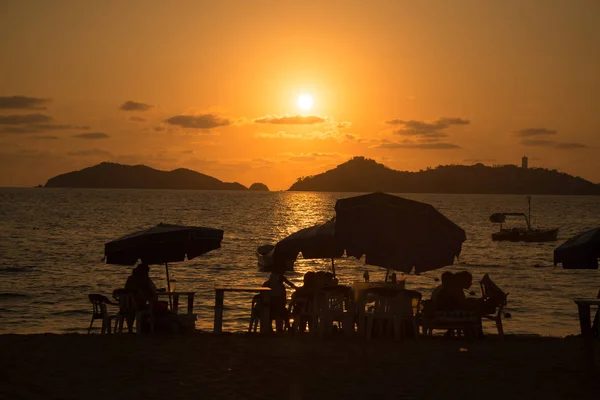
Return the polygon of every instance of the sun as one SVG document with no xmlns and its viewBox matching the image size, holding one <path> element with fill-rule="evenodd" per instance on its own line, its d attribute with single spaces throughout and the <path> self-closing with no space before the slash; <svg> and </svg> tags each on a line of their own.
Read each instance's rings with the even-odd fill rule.
<svg viewBox="0 0 600 400">
<path fill-rule="evenodd" d="M 297 104 L 300 109 L 305 110 L 309 110 L 312 108 L 313 104 L 313 99 L 311 95 L 307 94 L 302 94 L 304 95 L 300 95 L 297 99 Z"/>
</svg>

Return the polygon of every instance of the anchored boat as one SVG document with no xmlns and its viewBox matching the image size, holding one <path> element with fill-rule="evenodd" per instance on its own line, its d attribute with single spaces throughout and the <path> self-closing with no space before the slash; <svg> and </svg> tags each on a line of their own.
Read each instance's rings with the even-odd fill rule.
<svg viewBox="0 0 600 400">
<path fill-rule="evenodd" d="M 530 226 L 531 207 L 531 196 L 527 197 L 529 204 L 529 214 L 521 213 L 495 213 L 490 216 L 490 222 L 501 224 L 499 232 L 492 233 L 492 241 L 510 241 L 517 242 L 521 241 L 526 242 L 538 242 L 555 241 L 557 238 L 559 228 L 541 229 L 539 228 L 535 229 Z M 502 225 L 506 223 L 507 217 L 522 218 L 525 220 L 526 228 L 518 227 L 509 228 Z"/>
</svg>

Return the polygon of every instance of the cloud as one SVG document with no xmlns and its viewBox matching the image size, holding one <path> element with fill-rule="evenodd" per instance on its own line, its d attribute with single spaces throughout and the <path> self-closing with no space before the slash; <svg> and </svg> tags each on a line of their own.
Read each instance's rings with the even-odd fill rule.
<svg viewBox="0 0 600 400">
<path fill-rule="evenodd" d="M 307 125 L 323 123 L 327 120 L 321 117 L 315 116 L 302 116 L 298 115 L 294 116 L 286 116 L 267 116 L 259 118 L 254 121 L 256 123 L 274 124 Z"/>
<path fill-rule="evenodd" d="M 542 128 L 526 128 L 528 129 L 517 130 L 519 131 L 514 131 L 514 134 L 521 137 L 544 136 L 557 134 L 557 130 Z"/>
<path fill-rule="evenodd" d="M 0 96 L 0 109 L 33 109 L 42 110 L 47 108 L 43 106 L 52 100 L 50 99 L 29 97 L 20 95 L 13 96 Z"/>
<path fill-rule="evenodd" d="M 551 140 L 543 139 L 524 139 L 520 142 L 525 146 L 532 147 L 548 147 L 557 149 L 561 150 L 565 150 L 584 149 L 589 147 L 584 144 L 579 143 L 567 142 L 559 142 Z"/>
<path fill-rule="evenodd" d="M 588 145 L 577 143 L 563 142 L 561 143 L 557 143 L 555 147 L 559 149 L 577 149 L 588 148 Z"/>
<path fill-rule="evenodd" d="M 32 136 L 28 137 L 31 139 L 42 140 L 55 140 L 60 138 L 58 136 L 50 135 L 37 135 L 36 136 Z"/>
<path fill-rule="evenodd" d="M 438 142 L 430 143 L 426 143 L 412 142 L 408 141 L 406 142 L 394 142 L 382 143 L 378 145 L 374 146 L 375 148 L 390 149 L 412 149 L 433 150 L 437 150 L 458 149 L 462 147 L 451 143 Z"/>
<path fill-rule="evenodd" d="M 393 125 L 402 125 L 403 127 L 395 131 L 396 134 L 408 136 L 419 136 L 442 137 L 448 136 L 446 134 L 441 132 L 442 131 L 454 125 L 466 125 L 471 122 L 468 120 L 456 117 L 441 117 L 434 121 L 429 122 L 414 120 L 408 120 L 394 119 L 385 121 L 386 124 Z"/>
<path fill-rule="evenodd" d="M 40 114 L 24 114 L 20 115 L 0 115 L 0 124 L 7 125 L 35 124 L 48 122 L 52 120 L 52 117 L 46 115 Z"/>
<path fill-rule="evenodd" d="M 158 126 L 154 127 L 154 130 L 157 131 L 164 131 L 165 129 L 165 128 L 161 126 Z"/>
<path fill-rule="evenodd" d="M 81 157 L 92 157 L 109 158 L 113 158 L 113 154 L 107 151 L 98 149 L 90 149 L 88 150 L 82 150 L 78 151 L 70 152 L 67 153 L 68 156 Z"/>
<path fill-rule="evenodd" d="M 212 129 L 217 127 L 230 125 L 231 123 L 228 119 L 220 117 L 214 114 L 200 114 L 198 115 L 179 115 L 168 118 L 164 122 L 168 124 L 193 129 Z"/>
<path fill-rule="evenodd" d="M 73 135 L 71 136 L 74 138 L 85 139 L 89 139 L 93 140 L 96 139 L 105 139 L 110 137 L 106 133 L 98 132 L 90 132 L 88 133 L 84 133 Z"/>
<path fill-rule="evenodd" d="M 89 126 L 81 126 L 65 124 L 27 124 L 29 125 L 13 126 L 8 126 L 0 127 L 0 133 L 20 134 L 37 133 L 46 131 L 65 130 L 86 130 L 90 128 Z"/>
<path fill-rule="evenodd" d="M 153 106 L 148 104 L 134 101 L 129 100 L 131 101 L 127 101 L 120 106 L 119 109 L 123 111 L 146 111 L 153 107 Z"/>
<path fill-rule="evenodd" d="M 346 142 L 355 141 L 360 142 L 361 140 L 359 136 L 351 133 L 341 133 L 333 129 L 332 130 L 292 133 L 293 132 L 280 131 L 273 133 L 262 132 L 254 135 L 258 138 L 274 139 L 278 138 L 283 139 L 292 139 L 309 140 L 318 139 L 322 140 L 331 139 L 340 142 Z"/>
<path fill-rule="evenodd" d="M 137 116 L 133 116 L 129 118 L 130 121 L 139 122 L 146 122 L 146 119 L 145 119 Z"/>
<path fill-rule="evenodd" d="M 400 142 L 383 140 L 380 140 L 378 144 L 372 147 L 378 148 L 391 149 L 420 149 L 424 150 L 443 149 L 456 149 L 461 147 L 455 144 L 440 141 L 450 136 L 444 131 L 453 126 L 466 125 L 471 124 L 469 120 L 458 117 L 441 117 L 436 120 L 430 122 L 415 120 L 409 120 L 393 119 L 385 121 L 386 124 L 401 127 L 392 132 L 396 135 L 411 137 Z"/>
<path fill-rule="evenodd" d="M 342 129 L 350 127 L 352 124 L 351 122 L 347 121 L 337 122 L 337 127 L 338 129 Z"/>
</svg>

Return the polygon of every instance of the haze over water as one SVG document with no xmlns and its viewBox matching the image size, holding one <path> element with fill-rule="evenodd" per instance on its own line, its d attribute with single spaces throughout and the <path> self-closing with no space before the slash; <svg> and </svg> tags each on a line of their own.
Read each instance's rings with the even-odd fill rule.
<svg viewBox="0 0 600 400">
<path fill-rule="evenodd" d="M 260 245 L 275 242 L 300 229 L 333 217 L 336 199 L 355 195 L 351 193 L 128 190 L 13 189 L 2 188 L 0 192 L 0 280 L 0 333 L 85 332 L 89 323 L 92 308 L 87 299 L 87 293 L 101 293 L 110 297 L 113 290 L 123 286 L 132 268 L 103 264 L 103 244 L 127 233 L 163 222 L 220 228 L 225 230 L 222 248 L 190 261 L 172 264 L 170 269 L 177 290 L 196 290 L 195 311 L 198 315 L 197 329 L 213 329 L 214 284 L 259 285 L 269 277 L 258 271 L 254 249 Z M 534 196 L 532 203 L 532 225 L 543 227 L 560 226 L 559 241 L 547 243 L 501 243 L 491 241 L 491 233 L 499 228 L 487 220 L 491 213 L 500 211 L 527 212 L 527 201 L 523 195 L 496 195 L 398 194 L 404 197 L 432 204 L 467 232 L 459 264 L 417 276 L 407 275 L 407 288 L 419 290 L 426 299 L 437 284 L 434 280 L 446 269 L 454 271 L 466 269 L 474 275 L 474 290 L 479 294 L 478 282 L 486 271 L 509 294 L 507 310 L 513 317 L 505 320 L 505 331 L 509 333 L 561 336 L 578 333 L 579 328 L 574 297 L 594 297 L 599 289 L 600 273 L 595 270 L 568 271 L 552 265 L 552 250 L 573 234 L 599 225 L 600 196 Z M 224 330 L 243 330 L 247 328 L 251 295 L 227 293 L 225 300 Z M 340 283 L 349 285 L 360 280 L 365 269 L 369 270 L 372 281 L 384 279 L 385 269 L 364 265 L 364 260 L 344 258 L 335 261 Z M 304 272 L 311 270 L 330 270 L 330 260 L 298 260 L 295 273 L 289 273 L 290 280 L 300 283 Z M 151 276 L 158 287 L 166 287 L 164 266 L 151 266 Z"/>
</svg>

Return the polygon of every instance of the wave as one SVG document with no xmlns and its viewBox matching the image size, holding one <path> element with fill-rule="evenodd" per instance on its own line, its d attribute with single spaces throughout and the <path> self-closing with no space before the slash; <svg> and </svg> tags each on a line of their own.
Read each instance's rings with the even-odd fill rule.
<svg viewBox="0 0 600 400">
<path fill-rule="evenodd" d="M 6 267 L 0 267 L 0 274 L 9 274 L 26 273 L 36 269 L 40 267 L 37 266 L 10 266 Z"/>
<path fill-rule="evenodd" d="M 50 313 L 53 315 L 85 315 L 90 314 L 90 311 L 78 310 L 60 310 L 62 311 L 57 311 Z"/>
<path fill-rule="evenodd" d="M 29 298 L 30 296 L 26 294 L 16 293 L 8 292 L 4 292 L 6 293 L 0 293 L 0 298 Z"/>
</svg>

